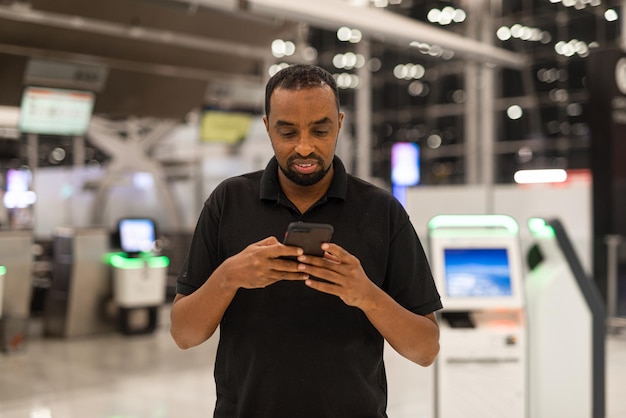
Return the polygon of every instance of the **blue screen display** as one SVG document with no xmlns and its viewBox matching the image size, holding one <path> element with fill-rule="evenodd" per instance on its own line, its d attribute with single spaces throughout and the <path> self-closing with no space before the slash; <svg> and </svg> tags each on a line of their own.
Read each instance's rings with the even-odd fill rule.
<svg viewBox="0 0 626 418">
<path fill-rule="evenodd" d="M 512 296 L 512 292 L 509 263 L 507 249 L 502 248 L 452 249 L 444 249 L 445 280 L 446 293 L 448 297 L 491 297 Z"/>
<path fill-rule="evenodd" d="M 130 253 L 149 252 L 153 247 L 156 238 L 156 234 L 154 222 L 150 219 L 124 219 L 119 222 L 119 228 L 120 242 L 122 251 Z"/>
</svg>

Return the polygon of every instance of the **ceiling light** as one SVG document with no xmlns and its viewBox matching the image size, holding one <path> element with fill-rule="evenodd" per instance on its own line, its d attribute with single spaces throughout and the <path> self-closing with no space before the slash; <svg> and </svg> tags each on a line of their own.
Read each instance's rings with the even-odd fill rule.
<svg viewBox="0 0 626 418">
<path fill-rule="evenodd" d="M 362 40 L 362 32 L 357 29 L 352 29 L 344 26 L 337 29 L 337 37 L 339 41 L 346 42 L 357 43 Z"/>
<path fill-rule="evenodd" d="M 360 82 L 359 78 L 357 75 L 346 73 L 339 74 L 334 74 L 333 77 L 335 78 L 338 88 L 343 89 L 354 89 L 358 87 Z"/>
<path fill-rule="evenodd" d="M 338 40 L 345 42 L 350 40 L 352 33 L 351 29 L 347 27 L 343 26 L 344 27 L 340 27 L 337 31 L 337 36 Z"/>
<path fill-rule="evenodd" d="M 286 46 L 285 41 L 284 41 L 280 39 L 277 39 L 272 42 L 271 47 L 271 51 L 273 56 L 279 58 L 280 58 L 286 55 Z"/>
<path fill-rule="evenodd" d="M 458 23 L 464 22 L 467 16 L 465 11 L 461 9 L 457 9 L 451 6 L 447 6 L 440 10 L 435 8 L 434 8 L 429 11 L 427 15 L 427 20 L 432 23 L 437 23 L 442 26 L 450 24 L 453 22 Z"/>
<path fill-rule="evenodd" d="M 352 52 L 348 52 L 344 54 L 337 54 L 334 56 L 332 61 L 335 68 L 342 69 L 347 69 L 360 68 L 365 65 L 365 58 L 360 54 L 356 54 Z"/>
<path fill-rule="evenodd" d="M 497 30 L 496 35 L 497 36 L 499 40 L 504 41 L 509 40 L 511 37 L 511 29 L 505 26 L 502 26 Z"/>
<path fill-rule="evenodd" d="M 274 64 L 269 67 L 268 72 L 268 73 L 270 77 L 274 75 L 279 71 L 289 66 L 289 64 L 285 63 L 277 63 L 279 64 Z"/>
<path fill-rule="evenodd" d="M 617 12 L 613 9 L 607 9 L 604 14 L 604 17 L 606 21 L 611 22 L 618 20 L 618 16 Z"/>
<path fill-rule="evenodd" d="M 587 57 L 589 54 L 589 46 L 583 41 L 577 39 L 573 39 L 567 42 L 561 41 L 556 43 L 554 48 L 556 53 L 567 57 L 571 57 L 577 53 L 580 57 Z"/>
<path fill-rule="evenodd" d="M 522 108 L 518 105 L 511 105 L 507 110 L 507 115 L 510 119 L 515 120 L 522 118 L 523 112 Z"/>
<path fill-rule="evenodd" d="M 431 134 L 427 139 L 427 143 L 429 147 L 435 149 L 439 148 L 442 144 L 442 139 L 440 135 L 436 134 Z"/>
<path fill-rule="evenodd" d="M 414 79 L 418 79 L 422 78 L 425 74 L 425 68 L 420 64 L 416 64 L 408 63 L 406 64 L 399 64 L 395 66 L 393 72 L 394 76 L 398 79 L 404 79 L 409 80 Z"/>
<path fill-rule="evenodd" d="M 422 97 L 427 95 L 429 90 L 429 87 L 425 84 L 418 80 L 414 80 L 416 81 L 411 82 L 407 88 L 408 94 L 414 97 L 422 96 Z"/>
<path fill-rule="evenodd" d="M 361 31 L 357 29 L 353 29 L 351 32 L 351 35 L 349 41 L 352 43 L 357 43 L 361 41 L 362 39 L 362 33 Z"/>
<path fill-rule="evenodd" d="M 514 175 L 514 179 L 516 183 L 521 184 L 555 183 L 561 183 L 567 181 L 567 172 L 563 169 L 536 169 L 534 170 L 519 170 Z"/>
<path fill-rule="evenodd" d="M 382 62 L 379 58 L 373 57 L 367 63 L 367 67 L 371 72 L 375 72 L 379 71 L 382 67 Z"/>
</svg>

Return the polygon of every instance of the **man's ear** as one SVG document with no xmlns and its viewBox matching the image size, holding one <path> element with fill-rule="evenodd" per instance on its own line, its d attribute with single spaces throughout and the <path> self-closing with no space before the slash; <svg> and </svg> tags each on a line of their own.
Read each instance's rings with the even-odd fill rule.
<svg viewBox="0 0 626 418">
<path fill-rule="evenodd" d="M 262 119 L 266 129 L 266 131 L 269 135 L 269 121 L 267 115 L 264 115 Z"/>
</svg>

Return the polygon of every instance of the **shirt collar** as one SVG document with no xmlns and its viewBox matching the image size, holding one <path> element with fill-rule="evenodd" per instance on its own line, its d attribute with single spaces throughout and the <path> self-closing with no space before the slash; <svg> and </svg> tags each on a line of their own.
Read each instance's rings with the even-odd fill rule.
<svg viewBox="0 0 626 418">
<path fill-rule="evenodd" d="M 278 165 L 276 157 L 272 157 L 264 171 L 261 179 L 259 199 L 263 200 L 269 200 L 278 202 L 283 194 L 278 179 Z M 345 167 L 339 157 L 334 156 L 333 161 L 334 173 L 332 182 L 326 194 L 328 198 L 336 198 L 345 200 L 347 192 L 347 173 Z"/>
</svg>

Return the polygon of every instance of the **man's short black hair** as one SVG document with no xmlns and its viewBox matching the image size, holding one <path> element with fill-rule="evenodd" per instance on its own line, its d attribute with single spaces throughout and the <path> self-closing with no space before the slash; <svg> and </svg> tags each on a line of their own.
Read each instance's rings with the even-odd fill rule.
<svg viewBox="0 0 626 418">
<path fill-rule="evenodd" d="M 325 84 L 331 88 L 335 96 L 338 113 L 340 107 L 338 90 L 336 82 L 333 76 L 327 71 L 317 66 L 302 64 L 296 64 L 285 68 L 279 71 L 270 78 L 266 85 L 265 100 L 265 114 L 269 118 L 270 110 L 270 97 L 276 88 L 280 88 L 290 90 L 295 90 L 305 88 L 321 87 Z"/>
</svg>

